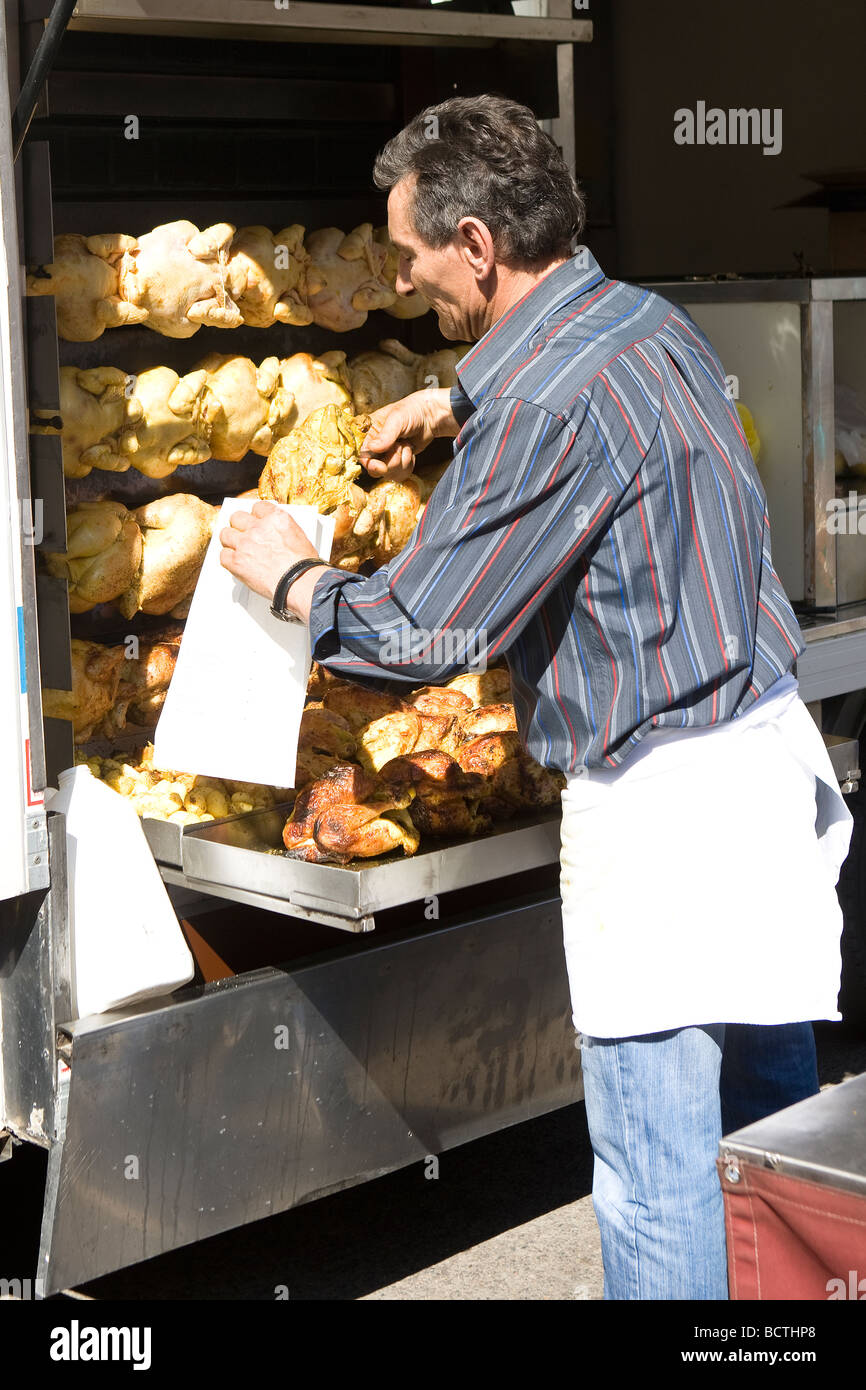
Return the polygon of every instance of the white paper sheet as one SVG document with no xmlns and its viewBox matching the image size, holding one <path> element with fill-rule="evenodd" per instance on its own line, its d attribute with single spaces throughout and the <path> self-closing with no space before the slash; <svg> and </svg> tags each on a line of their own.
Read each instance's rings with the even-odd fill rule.
<svg viewBox="0 0 866 1390">
<path fill-rule="evenodd" d="M 226 499 L 218 516 L 190 607 L 174 673 L 154 736 L 155 767 L 283 787 L 294 785 L 299 727 L 312 664 L 307 624 L 281 622 L 270 613 L 270 600 L 257 594 L 220 564 L 220 534 L 235 511 L 252 509 L 255 499 Z M 322 516 L 312 506 L 283 505 L 324 559 L 330 556 L 335 518 Z"/>
</svg>

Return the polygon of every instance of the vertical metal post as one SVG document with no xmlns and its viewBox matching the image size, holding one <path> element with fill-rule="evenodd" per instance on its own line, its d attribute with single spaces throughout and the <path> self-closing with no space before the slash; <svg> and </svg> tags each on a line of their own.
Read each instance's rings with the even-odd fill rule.
<svg viewBox="0 0 866 1390">
<path fill-rule="evenodd" d="M 574 83 L 574 56 L 573 43 L 556 44 L 558 104 L 558 115 L 551 123 L 551 135 L 562 151 L 565 162 L 571 171 L 575 174 L 576 148 Z M 547 0 L 548 16 L 552 18 L 573 18 L 571 0 Z"/>
<path fill-rule="evenodd" d="M 834 609 L 837 603 L 835 535 L 828 530 L 830 504 L 835 495 L 834 438 L 834 374 L 833 301 L 812 300 L 801 306 L 801 332 L 803 375 L 803 484 L 804 491 L 805 603 L 809 608 Z"/>
</svg>

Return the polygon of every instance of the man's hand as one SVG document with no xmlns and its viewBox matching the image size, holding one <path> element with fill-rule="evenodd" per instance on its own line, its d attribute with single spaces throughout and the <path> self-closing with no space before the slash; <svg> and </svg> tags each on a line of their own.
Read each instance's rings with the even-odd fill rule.
<svg viewBox="0 0 866 1390">
<path fill-rule="evenodd" d="M 255 591 L 270 600 L 279 580 L 295 561 L 316 556 L 317 552 L 297 523 L 284 511 L 272 503 L 256 501 L 250 512 L 240 511 L 231 514 L 229 527 L 222 530 L 219 537 L 223 548 L 220 555 L 221 564 Z M 321 571 L 310 571 L 318 577 Z"/>
<path fill-rule="evenodd" d="M 371 476 L 399 481 L 410 475 L 414 467 L 415 457 L 437 437 L 455 437 L 460 429 L 452 413 L 449 388 L 429 388 L 417 392 L 371 413 L 372 426 L 367 434 L 359 454 L 360 460 Z"/>
</svg>

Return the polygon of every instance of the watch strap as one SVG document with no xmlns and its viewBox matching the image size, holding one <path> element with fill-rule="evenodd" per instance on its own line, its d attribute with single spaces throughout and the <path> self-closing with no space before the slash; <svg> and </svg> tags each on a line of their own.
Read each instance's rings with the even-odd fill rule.
<svg viewBox="0 0 866 1390">
<path fill-rule="evenodd" d="M 275 588 L 271 608 L 271 612 L 282 621 L 298 621 L 297 617 L 285 611 L 285 604 L 289 589 L 294 582 L 305 572 L 310 569 L 321 566 L 326 563 L 319 557 L 308 557 L 294 563 L 281 577 Z"/>
</svg>

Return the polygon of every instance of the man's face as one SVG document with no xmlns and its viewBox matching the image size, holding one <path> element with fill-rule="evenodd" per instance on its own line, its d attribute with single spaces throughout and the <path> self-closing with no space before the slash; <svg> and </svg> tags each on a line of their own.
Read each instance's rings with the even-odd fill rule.
<svg viewBox="0 0 866 1390">
<path fill-rule="evenodd" d="M 470 341 L 478 337 L 478 317 L 486 308 L 486 301 L 480 293 L 474 272 L 460 249 L 457 237 L 442 248 L 431 247 L 421 240 L 412 223 L 411 208 L 413 178 L 407 177 L 399 181 L 391 190 L 388 200 L 388 233 L 400 256 L 396 284 L 397 293 L 408 294 L 414 289 L 423 295 L 437 314 L 441 331 L 446 339 L 454 341 Z"/>
</svg>

